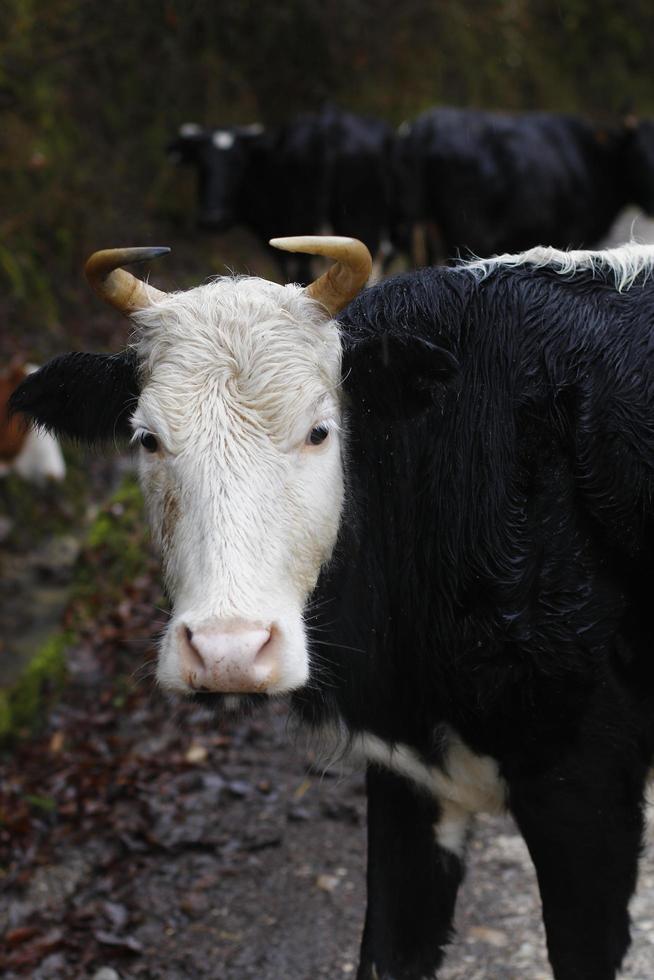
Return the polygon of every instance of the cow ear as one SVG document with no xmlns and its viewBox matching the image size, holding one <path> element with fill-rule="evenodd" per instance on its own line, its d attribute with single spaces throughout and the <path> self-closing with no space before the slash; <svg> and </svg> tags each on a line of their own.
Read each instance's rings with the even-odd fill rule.
<svg viewBox="0 0 654 980">
<path fill-rule="evenodd" d="M 104 355 L 76 352 L 58 356 L 30 375 L 16 388 L 9 401 L 9 413 L 25 415 L 37 425 L 58 435 L 64 435 L 86 443 L 95 443 L 131 435 L 129 420 L 139 398 L 138 370 L 135 352 L 128 350 L 115 355 Z"/>
<path fill-rule="evenodd" d="M 352 400 L 360 404 L 362 410 L 389 421 L 415 417 L 433 407 L 438 390 L 459 371 L 458 361 L 449 351 L 425 339 L 382 335 L 355 344 L 345 355 L 343 387 Z"/>
</svg>

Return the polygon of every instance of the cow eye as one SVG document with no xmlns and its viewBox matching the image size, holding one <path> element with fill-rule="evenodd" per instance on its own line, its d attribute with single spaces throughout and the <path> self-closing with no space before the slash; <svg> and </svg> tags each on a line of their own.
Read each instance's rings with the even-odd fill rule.
<svg viewBox="0 0 654 980">
<path fill-rule="evenodd" d="M 307 438 L 307 444 L 315 446 L 320 444 L 325 441 L 325 440 L 329 434 L 329 427 L 323 423 L 314 427 L 313 427 Z"/>
<path fill-rule="evenodd" d="M 157 451 L 159 447 L 158 440 L 152 433 L 145 432 L 140 435 L 140 440 L 141 444 L 148 452 L 153 453 Z"/>
</svg>

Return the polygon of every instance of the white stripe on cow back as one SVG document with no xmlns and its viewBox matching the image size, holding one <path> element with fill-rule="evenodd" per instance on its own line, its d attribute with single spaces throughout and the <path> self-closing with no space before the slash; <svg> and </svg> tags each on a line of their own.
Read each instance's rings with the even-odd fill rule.
<svg viewBox="0 0 654 980">
<path fill-rule="evenodd" d="M 530 265 L 539 268 L 551 268 L 563 276 L 571 276 L 578 272 L 587 271 L 613 275 L 616 289 L 620 291 L 629 289 L 642 274 L 647 278 L 654 270 L 654 245 L 631 242 L 612 249 L 594 250 L 561 250 L 550 247 L 539 246 L 517 254 L 503 254 L 484 259 L 476 259 L 462 263 L 458 268 L 470 272 L 479 278 L 486 277 L 499 267 L 515 267 L 523 265 Z"/>
</svg>

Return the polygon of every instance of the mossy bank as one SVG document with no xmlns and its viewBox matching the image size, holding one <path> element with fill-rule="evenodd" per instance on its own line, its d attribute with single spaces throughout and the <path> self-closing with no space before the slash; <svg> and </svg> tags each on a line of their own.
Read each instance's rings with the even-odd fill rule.
<svg viewBox="0 0 654 980">
<path fill-rule="evenodd" d="M 100 610 L 115 606 L 129 583 L 153 570 L 153 560 L 143 517 L 142 499 L 134 477 L 129 474 L 101 508 L 87 508 L 87 519 L 77 522 L 79 541 L 75 549 L 76 557 L 63 581 L 48 589 L 31 588 L 28 577 L 21 584 L 24 595 L 15 597 L 27 607 L 33 606 L 29 627 L 23 637 L 12 637 L 12 649 L 6 642 L 3 649 L 4 656 L 20 656 L 23 665 L 18 676 L 0 683 L 0 743 L 6 744 L 38 729 L 48 708 L 60 695 L 67 681 L 69 655 L 82 636 L 92 633 L 93 623 Z M 45 593 L 54 595 L 54 609 L 39 610 L 39 597 Z M 40 629 L 32 624 L 39 618 L 39 612 L 43 613 Z M 70 542 L 71 528 L 67 527 L 65 540 Z M 56 531 L 51 541 L 57 542 Z"/>
</svg>

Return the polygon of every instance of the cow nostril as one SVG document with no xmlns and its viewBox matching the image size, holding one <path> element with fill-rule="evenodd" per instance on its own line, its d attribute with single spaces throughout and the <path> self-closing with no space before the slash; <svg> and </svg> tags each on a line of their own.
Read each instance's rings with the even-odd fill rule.
<svg viewBox="0 0 654 980">
<path fill-rule="evenodd" d="M 266 637 L 256 653 L 255 659 L 255 663 L 260 666 L 266 665 L 271 658 L 275 656 L 274 645 L 274 636 L 275 636 L 273 628 L 266 630 Z"/>
<path fill-rule="evenodd" d="M 257 655 L 264 652 L 267 646 L 270 644 L 271 640 L 271 635 L 269 634 L 265 640 L 263 642 L 259 648 L 259 650 Z"/>
<path fill-rule="evenodd" d="M 205 667 L 205 661 L 197 648 L 193 642 L 193 632 L 188 626 L 184 625 L 181 631 L 182 635 L 182 655 L 187 667 L 195 670 L 199 669 L 204 671 Z"/>
</svg>

